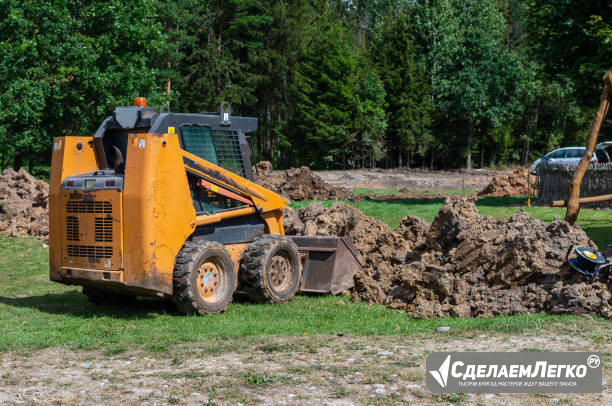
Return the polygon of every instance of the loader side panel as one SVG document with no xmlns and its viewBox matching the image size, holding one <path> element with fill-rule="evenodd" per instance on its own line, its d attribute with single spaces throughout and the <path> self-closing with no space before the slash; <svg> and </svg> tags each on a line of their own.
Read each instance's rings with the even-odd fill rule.
<svg viewBox="0 0 612 406">
<path fill-rule="evenodd" d="M 62 262 L 62 240 L 61 231 L 62 223 L 61 186 L 62 182 L 66 177 L 98 169 L 93 147 L 93 137 L 72 137 L 56 137 L 53 142 L 52 160 L 50 174 L 49 214 L 50 268 L 50 279 L 58 281 L 61 280 L 60 269 Z"/>
<path fill-rule="evenodd" d="M 124 224 L 124 281 L 127 285 L 172 294 L 172 277 L 175 259 L 183 244 L 195 229 L 195 214 L 178 139 L 176 134 L 145 134 L 129 134 L 127 146 L 124 190 L 123 194 Z"/>
</svg>

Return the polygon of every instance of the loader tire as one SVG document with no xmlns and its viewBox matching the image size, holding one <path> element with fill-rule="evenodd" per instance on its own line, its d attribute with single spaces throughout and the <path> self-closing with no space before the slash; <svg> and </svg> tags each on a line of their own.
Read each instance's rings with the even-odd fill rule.
<svg viewBox="0 0 612 406">
<path fill-rule="evenodd" d="M 294 297 L 300 286 L 301 274 L 298 247 L 290 240 L 282 236 L 265 235 L 251 243 L 244 255 L 241 267 L 241 277 L 245 291 L 251 300 L 260 303 L 264 302 L 277 303 L 287 302 Z"/>
<path fill-rule="evenodd" d="M 236 280 L 233 261 L 229 252 L 222 244 L 212 241 L 203 241 L 195 242 L 187 241 L 176 258 L 173 276 L 173 291 L 172 300 L 179 311 L 188 314 L 213 314 L 223 312 L 231 301 L 236 285 Z"/>
<path fill-rule="evenodd" d="M 120 294 L 106 289 L 88 286 L 83 286 L 82 292 L 88 299 L 93 304 L 102 306 L 107 305 L 128 305 L 136 303 L 136 297 L 132 295 Z"/>
</svg>

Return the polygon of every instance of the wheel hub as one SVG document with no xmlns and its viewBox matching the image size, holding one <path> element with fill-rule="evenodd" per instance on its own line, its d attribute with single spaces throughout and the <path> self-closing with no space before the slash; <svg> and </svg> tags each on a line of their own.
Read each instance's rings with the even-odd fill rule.
<svg viewBox="0 0 612 406">
<path fill-rule="evenodd" d="M 216 264 L 212 262 L 204 262 L 198 270 L 197 287 L 199 293 L 201 297 L 205 299 L 209 299 L 213 297 L 216 293 L 218 289 L 219 285 L 219 276 L 220 272 Z"/>
<path fill-rule="evenodd" d="M 281 290 L 290 282 L 290 267 L 291 265 L 286 257 L 279 255 L 273 256 L 270 266 L 270 282 L 273 288 Z"/>
</svg>

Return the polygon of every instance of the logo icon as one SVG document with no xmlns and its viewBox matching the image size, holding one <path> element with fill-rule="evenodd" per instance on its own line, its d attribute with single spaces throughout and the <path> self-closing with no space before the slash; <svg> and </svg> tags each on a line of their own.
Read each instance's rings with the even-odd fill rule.
<svg viewBox="0 0 612 406">
<path fill-rule="evenodd" d="M 597 368 L 600 364 L 601 363 L 600 358 L 596 355 L 590 355 L 587 360 L 587 365 L 591 368 Z"/>
<path fill-rule="evenodd" d="M 450 361 L 451 355 L 448 355 L 448 356 L 444 361 L 438 371 L 429 371 L 430 373 L 435 379 L 443 388 L 446 387 L 447 383 L 450 364 Z"/>
</svg>

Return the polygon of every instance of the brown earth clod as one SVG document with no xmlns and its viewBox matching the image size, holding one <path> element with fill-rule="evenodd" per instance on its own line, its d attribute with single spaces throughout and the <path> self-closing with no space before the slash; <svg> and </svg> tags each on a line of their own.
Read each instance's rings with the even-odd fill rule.
<svg viewBox="0 0 612 406">
<path fill-rule="evenodd" d="M 321 177 L 313 173 L 308 167 L 292 168 L 281 173 L 274 173 L 271 162 L 263 161 L 256 164 L 256 183 L 269 189 L 293 201 L 308 200 L 345 200 L 349 198 L 349 192 L 342 188 L 332 186 L 321 179 Z"/>
<path fill-rule="evenodd" d="M 524 168 L 520 168 L 509 174 L 501 174 L 494 177 L 487 186 L 478 193 L 478 197 L 505 197 L 526 196 L 530 195 L 534 197 L 537 193 L 537 180 L 535 176 L 530 174 L 528 169 Z M 529 178 L 529 185 L 526 183 Z"/>
<path fill-rule="evenodd" d="M 499 220 L 479 215 L 474 204 L 474 197 L 448 198 L 430 225 L 417 217 L 405 217 L 396 231 L 351 207 L 337 202 L 327 209 L 320 203 L 313 203 L 297 211 L 287 208 L 284 217 L 287 232 L 292 234 L 349 236 L 365 259 L 366 265 L 355 277 L 354 298 L 384 304 L 395 309 L 404 309 L 414 316 L 425 318 L 450 316 L 471 317 L 543 312 L 599 315 L 612 319 L 611 280 L 588 281 L 582 276 L 572 271 L 565 262 L 565 255 L 570 244 L 597 247 L 580 228 L 571 226 L 565 221 L 556 220 L 549 224 L 530 217 L 521 210 L 507 219 Z"/>
<path fill-rule="evenodd" d="M 23 168 L 18 171 L 9 168 L 0 173 L 0 234 L 19 237 L 29 235 L 35 236 L 44 240 L 48 240 L 48 206 L 49 186 L 46 182 L 36 179 Z"/>
</svg>

